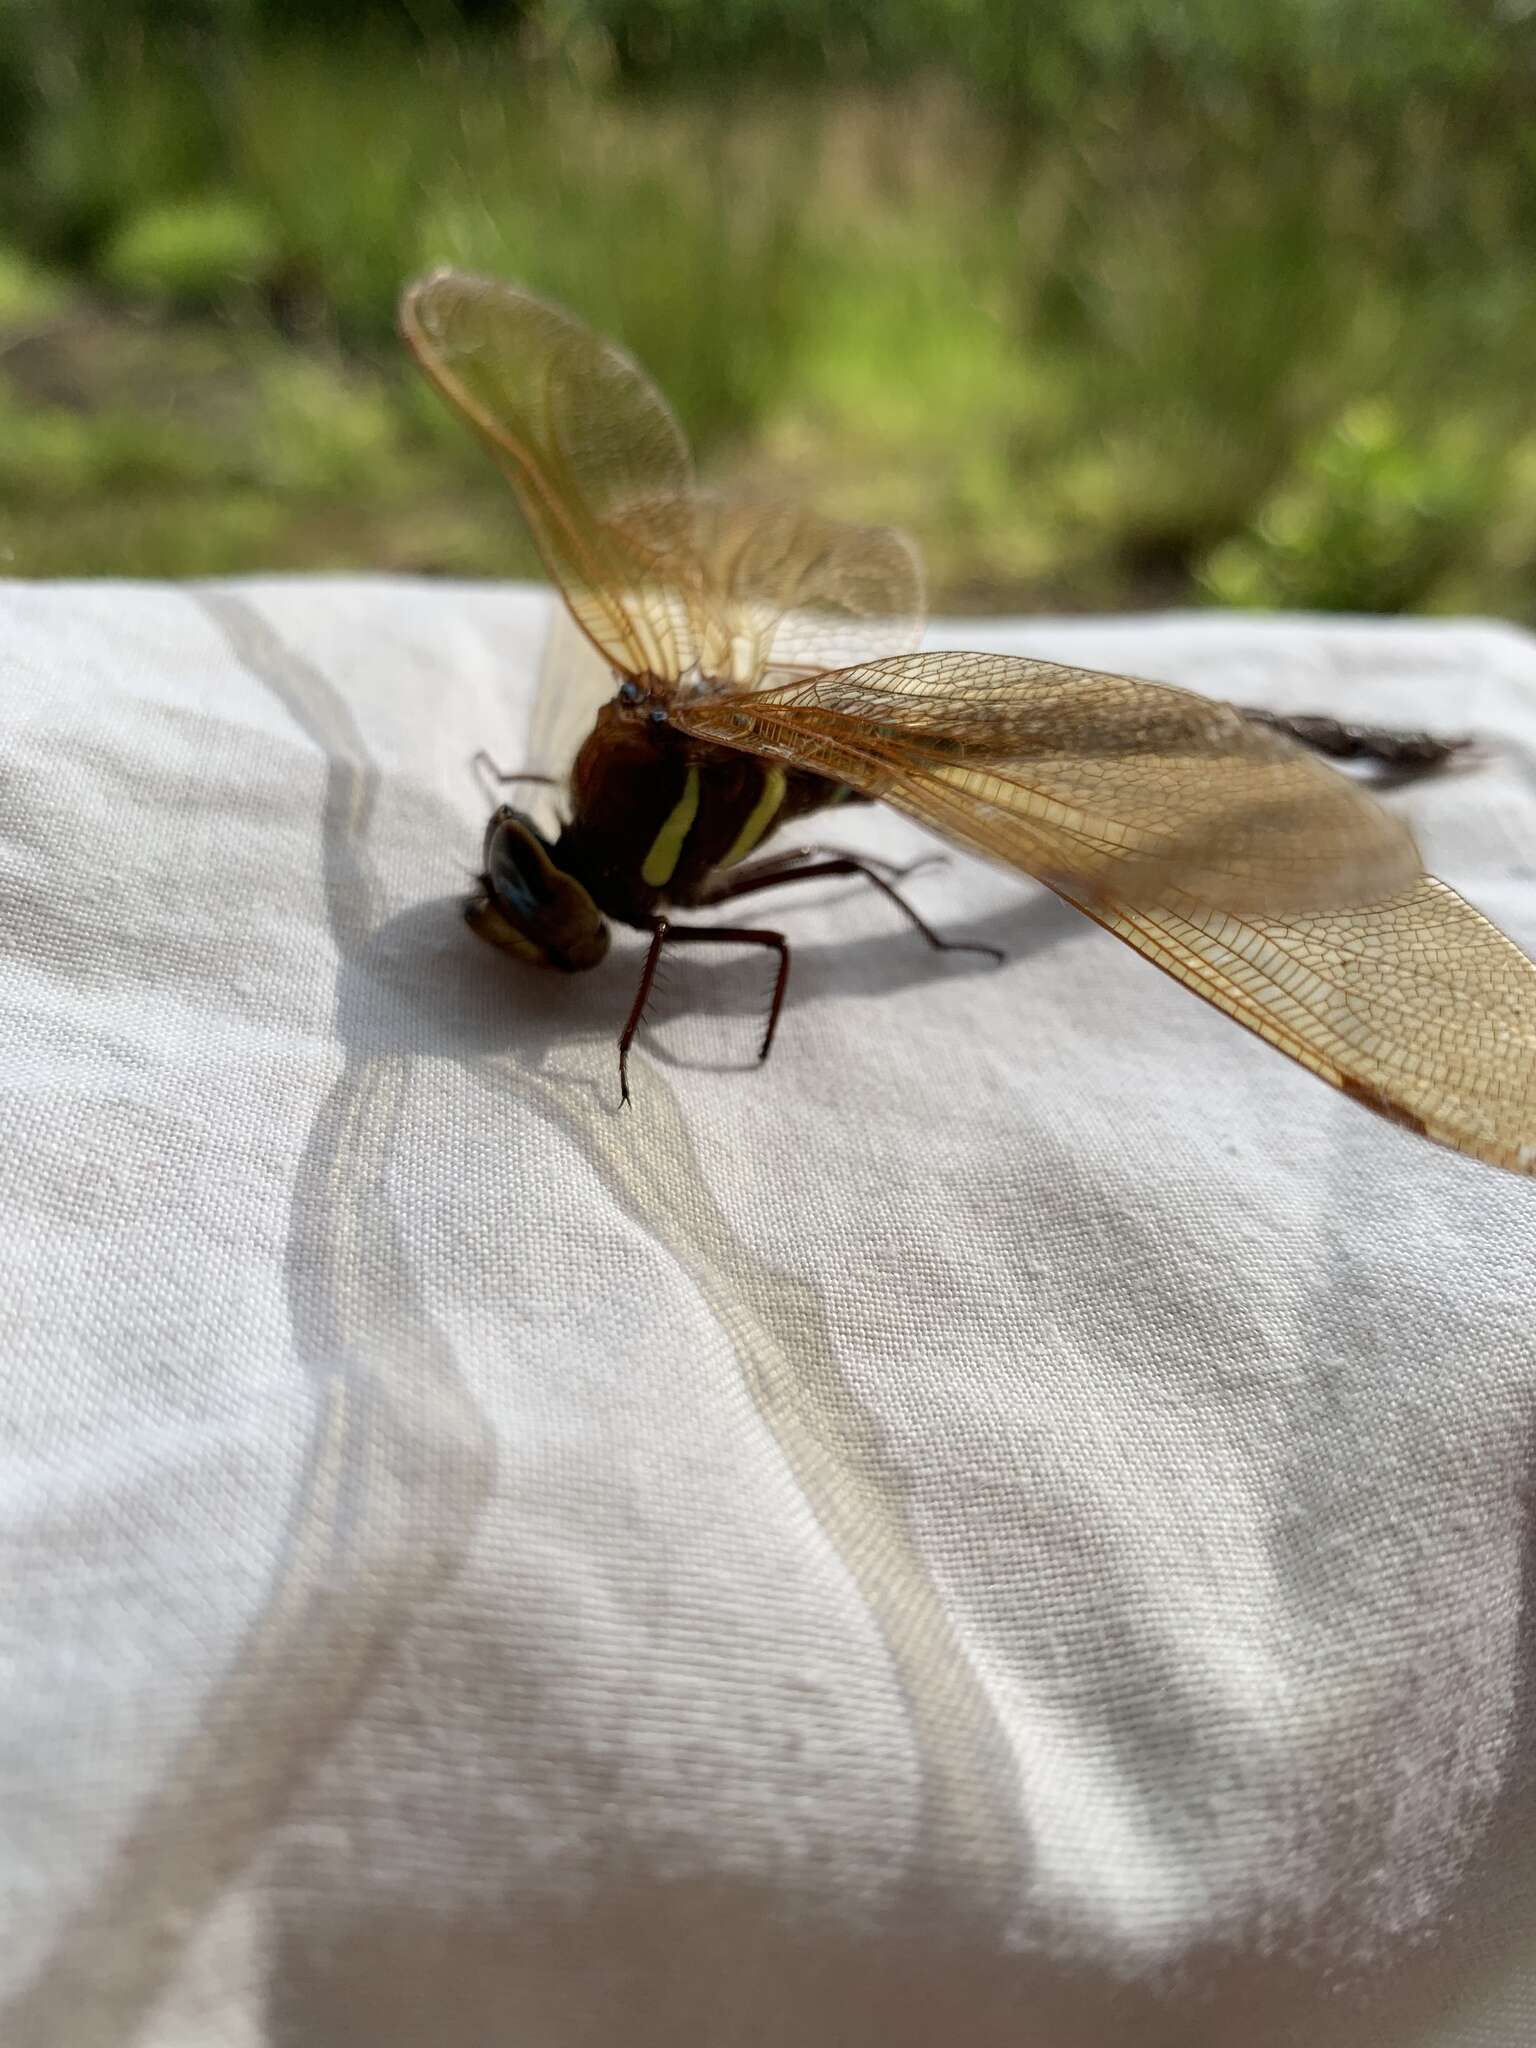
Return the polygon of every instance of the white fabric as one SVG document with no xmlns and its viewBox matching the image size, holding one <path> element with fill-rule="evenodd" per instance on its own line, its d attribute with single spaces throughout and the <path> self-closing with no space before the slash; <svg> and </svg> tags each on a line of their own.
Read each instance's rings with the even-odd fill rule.
<svg viewBox="0 0 1536 2048">
<path fill-rule="evenodd" d="M 589 977 L 540 976 L 475 943 L 457 913 L 484 816 L 471 751 L 516 758 L 546 606 L 536 591 L 348 579 L 196 588 L 0 585 L 4 1049 L 3 1880 L 5 2048 L 754 2044 L 1495 2046 L 1536 2033 L 1529 1554 L 1536 1188 L 1394 1130 L 1289 1065 L 1032 885 L 957 857 L 909 886 L 937 926 L 1007 948 L 1008 965 L 933 956 L 867 887 L 824 883 L 753 907 L 795 945 L 790 997 L 771 1062 L 753 1060 L 768 980 L 762 955 L 680 954 L 619 1113 L 614 1042 L 640 963 L 633 934 Z M 1205 617 L 950 628 L 931 640 L 1045 652 L 1265 703 L 1481 732 L 1483 762 L 1402 795 L 1435 869 L 1536 950 L 1536 643 L 1506 628 Z M 900 856 L 926 843 L 889 814 L 845 810 L 822 836 Z"/>
</svg>

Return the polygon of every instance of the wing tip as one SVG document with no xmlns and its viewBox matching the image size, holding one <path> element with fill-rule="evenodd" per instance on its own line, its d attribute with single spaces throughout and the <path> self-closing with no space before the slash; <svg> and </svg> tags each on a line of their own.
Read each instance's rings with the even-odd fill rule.
<svg viewBox="0 0 1536 2048">
<path fill-rule="evenodd" d="M 444 263 L 407 281 L 401 290 L 396 306 L 396 323 L 398 332 L 417 360 L 424 363 L 430 344 L 425 309 L 430 295 L 450 279 L 458 279 L 464 275 Z"/>
<path fill-rule="evenodd" d="M 521 287 L 444 262 L 408 280 L 400 291 L 396 311 L 398 332 L 418 356 L 433 345 L 430 330 L 434 324 L 427 315 L 431 302 L 450 287 L 461 300 L 474 295 L 503 294 L 544 304 Z"/>
</svg>

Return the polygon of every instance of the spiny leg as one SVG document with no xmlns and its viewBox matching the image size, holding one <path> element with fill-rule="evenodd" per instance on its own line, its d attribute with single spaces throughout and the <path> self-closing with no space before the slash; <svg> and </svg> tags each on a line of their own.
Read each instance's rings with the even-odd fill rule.
<svg viewBox="0 0 1536 2048">
<path fill-rule="evenodd" d="M 619 1066 L 621 1086 L 621 1106 L 628 1106 L 630 1099 L 627 1072 L 628 1055 L 643 1016 L 651 991 L 664 944 L 672 929 L 665 918 L 657 917 L 652 922 L 652 935 L 634 1001 L 619 1039 Z"/>
<path fill-rule="evenodd" d="M 1445 737 L 1422 731 L 1408 731 L 1353 723 L 1322 715 L 1280 713 L 1249 707 L 1237 707 L 1248 721 L 1285 733 L 1303 745 L 1332 759 L 1364 761 L 1402 778 L 1437 771 L 1472 743 L 1465 737 Z"/>
<path fill-rule="evenodd" d="M 828 849 L 807 848 L 769 857 L 732 872 L 708 886 L 695 900 L 700 906 L 721 903 L 746 894 L 796 881 L 858 874 L 890 900 L 934 949 L 980 953 L 1001 964 L 1005 957 L 1001 949 L 982 944 L 949 940 L 939 936 L 868 859 Z M 893 870 L 899 877 L 944 856 L 928 856 L 908 867 Z M 822 853 L 827 857 L 804 864 L 806 856 Z"/>
<path fill-rule="evenodd" d="M 650 921 L 652 935 L 634 1003 L 619 1039 L 619 1059 L 622 1105 L 630 1102 L 627 1074 L 628 1054 L 642 1020 L 664 946 L 669 942 L 709 944 L 748 943 L 774 948 L 780 956 L 768 1019 L 758 1058 L 766 1061 L 773 1041 L 786 990 L 790 960 L 788 942 L 783 933 L 768 930 L 726 926 L 715 927 L 676 925 L 661 916 Z"/>
</svg>

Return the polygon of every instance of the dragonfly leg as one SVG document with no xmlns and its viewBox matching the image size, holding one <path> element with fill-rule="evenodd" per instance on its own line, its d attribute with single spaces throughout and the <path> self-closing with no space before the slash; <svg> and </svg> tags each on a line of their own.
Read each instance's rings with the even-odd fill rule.
<svg viewBox="0 0 1536 2048">
<path fill-rule="evenodd" d="M 986 945 L 948 940 L 937 934 L 879 870 L 863 857 L 812 848 L 785 855 L 771 856 L 727 874 L 694 899 L 700 905 L 719 903 L 756 891 L 796 881 L 859 874 L 883 894 L 934 949 L 982 953 L 1000 964 L 1006 956 L 1000 949 Z M 805 855 L 824 852 L 828 857 L 805 862 Z M 910 868 L 893 870 L 898 876 L 911 872 Z"/>
<path fill-rule="evenodd" d="M 754 944 L 774 949 L 779 956 L 775 983 L 765 1032 L 758 1054 L 759 1060 L 766 1060 L 772 1044 L 786 992 L 790 961 L 788 941 L 782 932 L 754 928 L 675 925 L 662 916 L 651 920 L 651 939 L 636 996 L 618 1043 L 622 1105 L 630 1102 L 627 1074 L 628 1055 L 644 1014 L 663 949 L 669 943 Z"/>
<path fill-rule="evenodd" d="M 1245 719 L 1286 734 L 1310 749 L 1332 759 L 1364 761 L 1390 774 L 1403 778 L 1436 771 L 1471 744 L 1466 737 L 1445 737 L 1425 732 L 1357 724 L 1322 715 L 1286 714 L 1239 706 Z"/>
<path fill-rule="evenodd" d="M 627 1072 L 628 1054 L 642 1020 L 654 981 L 662 950 L 671 928 L 666 918 L 657 917 L 652 922 L 652 934 L 636 995 L 619 1040 L 619 1067 L 621 1087 L 621 1106 L 628 1105 L 630 1100 Z"/>
<path fill-rule="evenodd" d="M 859 872 L 866 873 L 872 869 L 882 872 L 888 879 L 899 880 L 930 868 L 947 864 L 949 856 L 942 851 L 931 851 L 903 864 L 872 854 L 851 855 L 845 848 L 817 844 L 781 849 L 746 868 L 725 871 L 729 875 L 745 874 L 757 868 L 778 868 L 815 860 L 853 860 L 859 862 Z"/>
<path fill-rule="evenodd" d="M 485 783 L 501 786 L 517 782 L 535 783 L 554 786 L 560 779 L 547 774 L 522 771 L 503 771 L 485 749 L 480 749 L 473 756 L 470 764 L 472 772 Z"/>
</svg>

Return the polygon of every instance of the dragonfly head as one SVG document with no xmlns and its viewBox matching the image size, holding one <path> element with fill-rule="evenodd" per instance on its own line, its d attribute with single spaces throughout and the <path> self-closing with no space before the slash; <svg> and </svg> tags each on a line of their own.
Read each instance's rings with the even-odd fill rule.
<svg viewBox="0 0 1536 2048">
<path fill-rule="evenodd" d="M 648 680 L 625 676 L 620 680 L 616 695 L 616 702 L 634 717 L 654 725 L 666 725 L 668 717 L 665 697 L 651 689 Z"/>
<path fill-rule="evenodd" d="M 521 959 L 571 973 L 597 966 L 608 950 L 610 932 L 587 889 L 555 863 L 552 849 L 530 818 L 506 805 L 499 807 L 486 828 L 480 889 L 465 905 L 466 920 L 478 936 Z"/>
</svg>

